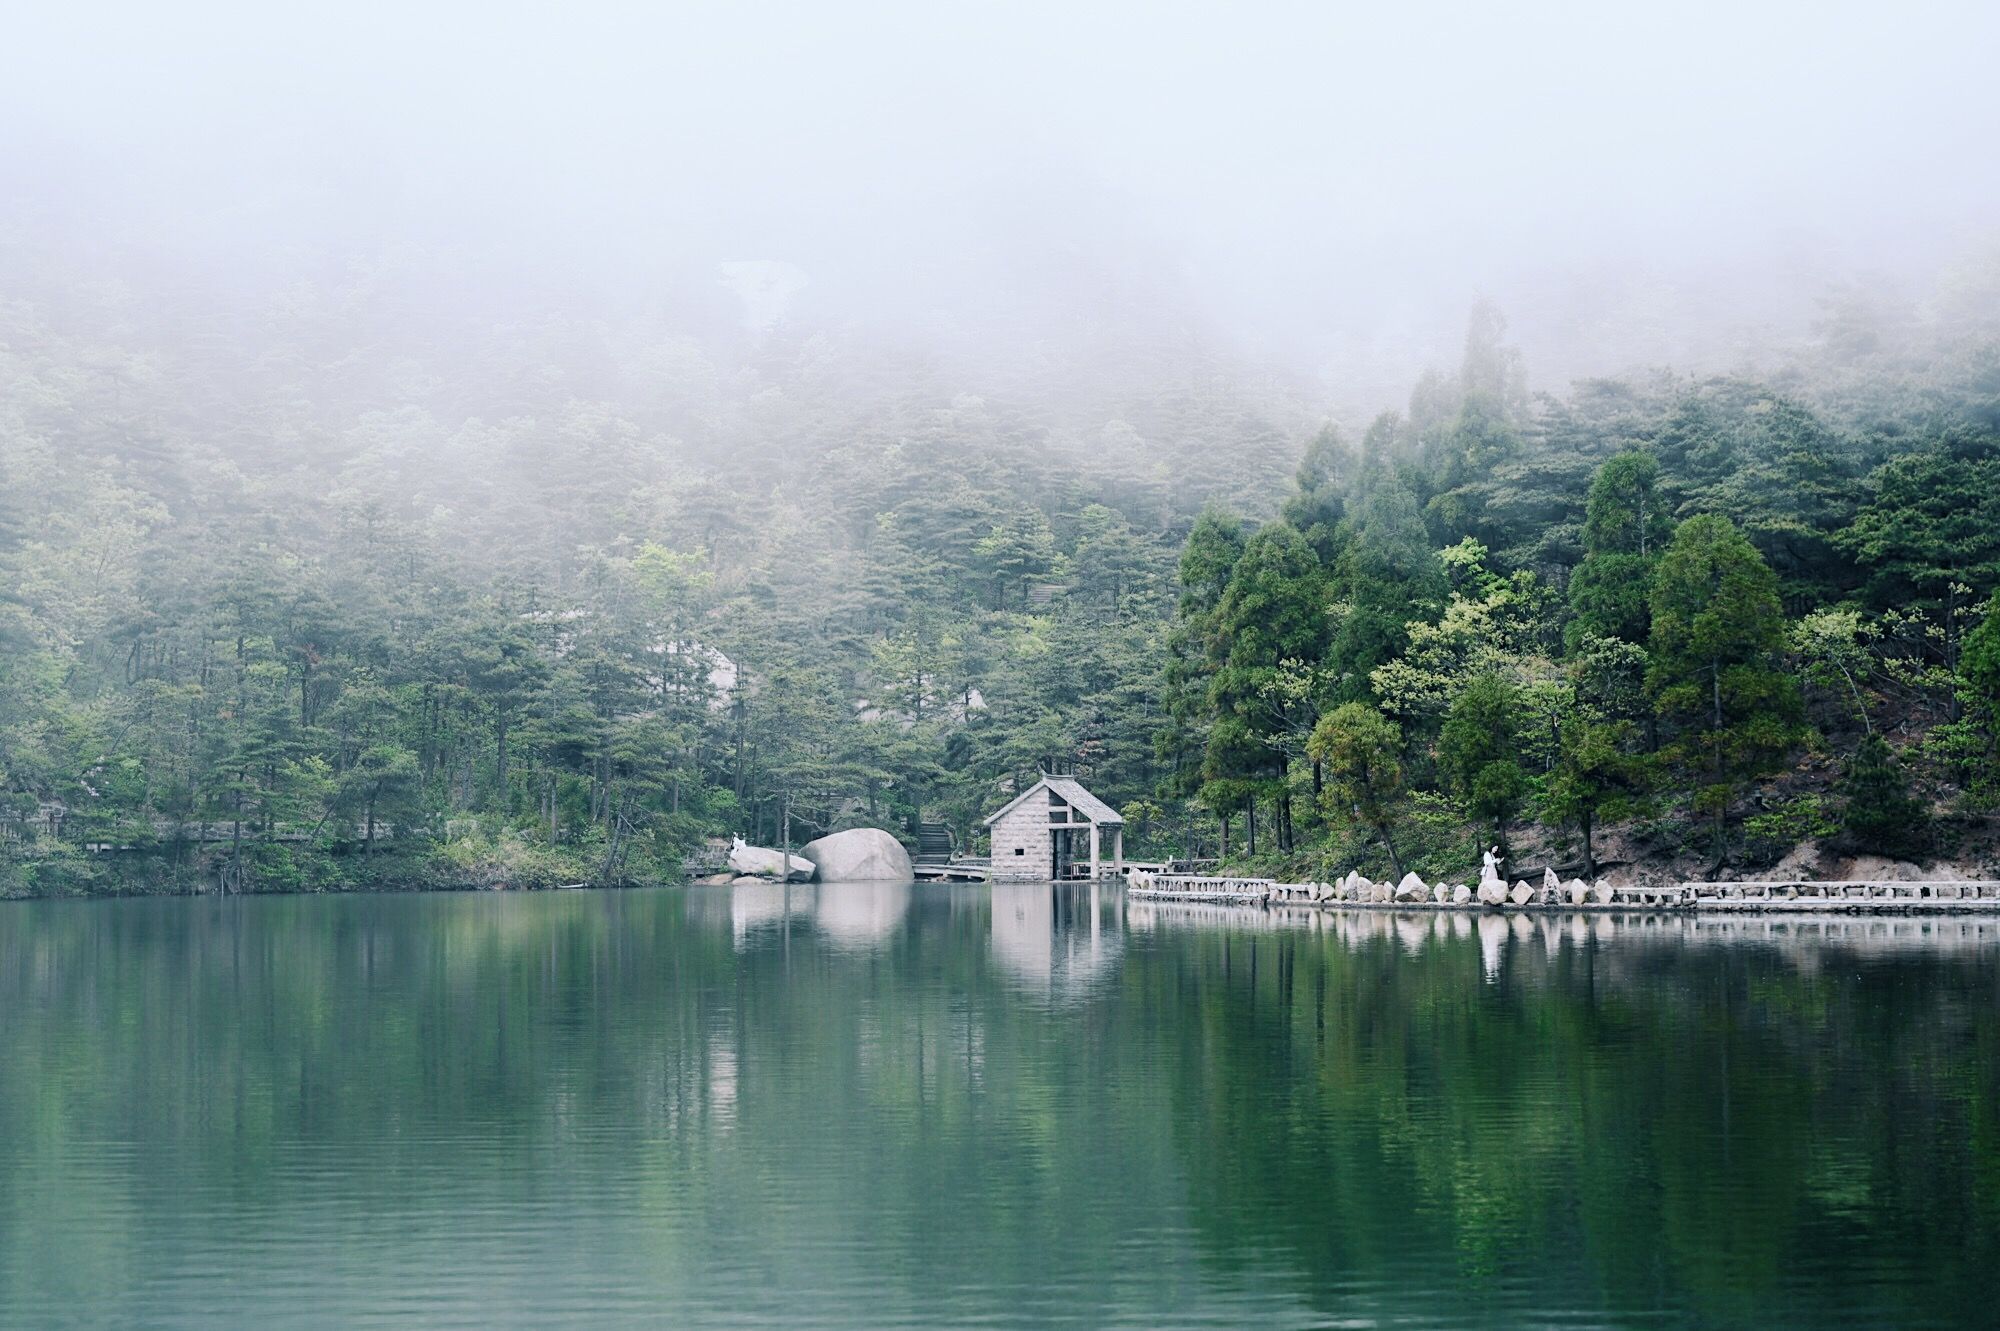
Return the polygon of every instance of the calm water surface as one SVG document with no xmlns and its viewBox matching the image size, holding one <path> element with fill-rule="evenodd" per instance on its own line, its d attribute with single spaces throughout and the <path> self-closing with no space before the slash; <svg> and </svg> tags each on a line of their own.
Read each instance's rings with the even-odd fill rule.
<svg viewBox="0 0 2000 1331">
<path fill-rule="evenodd" d="M 546 1326 L 1445 1326 L 1846 1327 L 1994 1325 L 2000 1318 L 2000 924 L 1898 921 L 1693 926 L 1664 921 L 1277 918 L 1126 903 L 1113 888 L 855 886 L 584 893 L 13 904 L 0 907 L 0 1325 L 11 1327 Z"/>
</svg>

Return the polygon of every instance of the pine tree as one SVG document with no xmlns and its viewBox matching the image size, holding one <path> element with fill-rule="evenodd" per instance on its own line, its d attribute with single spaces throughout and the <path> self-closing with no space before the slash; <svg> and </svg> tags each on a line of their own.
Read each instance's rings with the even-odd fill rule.
<svg viewBox="0 0 2000 1331">
<path fill-rule="evenodd" d="M 1322 572 L 1310 546 L 1288 523 L 1268 524 L 1249 540 L 1216 609 L 1211 644 L 1217 665 L 1210 684 L 1210 702 L 1217 719 L 1203 768 L 1208 782 L 1249 782 L 1248 804 L 1253 819 L 1256 788 L 1269 790 L 1280 848 L 1290 848 L 1290 795 L 1284 784 L 1292 735 L 1306 735 L 1316 720 L 1310 697 L 1293 697 L 1276 687 L 1286 663 L 1317 662 L 1328 640 Z"/>
<path fill-rule="evenodd" d="M 1859 849 L 1902 857 L 1919 851 L 1928 837 L 1929 813 L 1923 802 L 1910 793 L 1906 776 L 1896 756 L 1881 735 L 1866 735 L 1848 762 L 1840 789 L 1846 800 L 1842 813 L 1842 828 Z"/>
<path fill-rule="evenodd" d="M 1374 701 L 1370 676 L 1376 668 L 1396 658 L 1408 644 L 1407 623 L 1434 617 L 1445 601 L 1448 588 L 1443 568 L 1431 544 L 1413 493 L 1387 468 L 1376 464 L 1364 478 L 1364 493 L 1351 518 L 1351 538 L 1339 561 L 1334 584 L 1344 603 L 1331 643 L 1327 662 L 1336 698 L 1352 701 Z"/>
<path fill-rule="evenodd" d="M 1657 493 L 1658 464 L 1648 453 L 1628 452 L 1606 460 L 1593 478 L 1587 502 L 1583 538 L 1585 557 L 1571 577 L 1569 596 L 1573 618 L 1565 634 L 1572 650 L 1589 635 L 1644 643 L 1649 633 L 1648 595 L 1654 566 L 1670 540 L 1673 528 L 1663 499 Z"/>
<path fill-rule="evenodd" d="M 1694 792 L 1694 810 L 1712 820 L 1713 872 L 1719 872 L 1728 854 L 1728 812 L 1742 784 L 1773 771 L 1799 737 L 1801 708 L 1796 683 L 1774 665 L 1785 640 L 1784 618 L 1772 569 L 1728 518 L 1705 514 L 1683 523 L 1661 560 L 1652 591 L 1651 665 L 1647 682 L 1659 715 L 1676 730 L 1663 756 L 1680 771 Z"/>
</svg>

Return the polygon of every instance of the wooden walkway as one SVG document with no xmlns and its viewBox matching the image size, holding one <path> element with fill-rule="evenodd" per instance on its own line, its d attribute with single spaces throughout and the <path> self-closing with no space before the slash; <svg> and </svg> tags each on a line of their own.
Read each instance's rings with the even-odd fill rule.
<svg viewBox="0 0 2000 1331">
<path fill-rule="evenodd" d="M 991 865 L 988 859 L 966 857 L 939 862 L 931 861 L 918 861 L 913 864 L 913 876 L 917 881 L 934 882 L 987 882 L 991 875 Z"/>
<path fill-rule="evenodd" d="M 1280 888 L 1274 880 L 1261 878 L 1226 878 L 1179 874 L 1158 873 L 1134 876 L 1126 895 L 1139 900 L 1162 900 L 1238 904 L 1266 904 Z"/>
</svg>

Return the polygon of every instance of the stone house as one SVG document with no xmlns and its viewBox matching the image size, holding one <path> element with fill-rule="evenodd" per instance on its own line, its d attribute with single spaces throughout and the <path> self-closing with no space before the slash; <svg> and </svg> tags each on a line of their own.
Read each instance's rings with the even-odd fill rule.
<svg viewBox="0 0 2000 1331">
<path fill-rule="evenodd" d="M 991 833 L 992 881 L 1042 882 L 1077 877 L 1094 878 L 1123 872 L 1123 818 L 1070 777 L 1045 774 L 984 821 Z M 1109 864 L 1105 859 L 1107 831 Z"/>
</svg>

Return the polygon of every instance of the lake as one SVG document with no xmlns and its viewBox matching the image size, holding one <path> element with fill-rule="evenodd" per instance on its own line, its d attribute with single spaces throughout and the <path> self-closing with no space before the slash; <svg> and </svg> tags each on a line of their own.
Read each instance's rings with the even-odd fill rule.
<svg viewBox="0 0 2000 1331">
<path fill-rule="evenodd" d="M 1900 1327 L 1993 1325 L 2000 1316 L 2000 920 L 1749 921 L 1268 915 L 1126 902 L 1117 888 L 858 886 L 24 903 L 0 905 L 0 1326 L 1334 1327 Z"/>
</svg>

